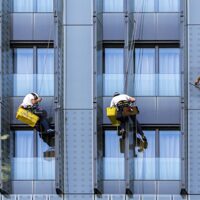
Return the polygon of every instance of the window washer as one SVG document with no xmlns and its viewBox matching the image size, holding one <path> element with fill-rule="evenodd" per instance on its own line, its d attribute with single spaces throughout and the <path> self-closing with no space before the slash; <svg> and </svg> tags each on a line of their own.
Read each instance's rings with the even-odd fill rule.
<svg viewBox="0 0 200 200">
<path fill-rule="evenodd" d="M 120 135 L 125 138 L 125 132 L 126 134 L 125 128 L 125 124 L 128 119 L 128 117 L 123 116 L 123 111 L 125 107 L 129 107 L 131 102 L 132 103 L 135 102 L 135 98 L 127 95 L 125 94 L 121 94 L 117 92 L 115 92 L 111 101 L 110 106 L 111 107 L 117 107 L 117 117 L 115 118 L 121 122 L 120 127 Z M 140 124 L 136 118 L 135 116 L 131 116 L 130 114 L 130 118 L 131 118 L 133 122 L 136 122 L 137 132 L 140 134 L 143 141 L 137 141 L 137 143 L 139 143 L 143 142 L 144 144 L 144 148 L 146 149 L 148 145 L 147 140 L 143 132 Z M 138 138 L 136 139 L 140 140 L 142 139 Z"/>
<path fill-rule="evenodd" d="M 200 81 L 200 75 L 195 81 L 195 85 L 198 85 Z"/>
<path fill-rule="evenodd" d="M 42 100 L 42 99 L 38 94 L 33 92 L 34 93 L 27 94 L 24 98 L 22 104 L 20 106 L 28 110 L 33 113 L 39 117 L 39 124 L 44 132 L 48 134 L 54 134 L 55 132 L 54 130 L 50 128 L 50 126 L 47 120 L 47 114 L 46 110 L 45 110 L 40 107 L 39 108 L 39 104 Z"/>
</svg>

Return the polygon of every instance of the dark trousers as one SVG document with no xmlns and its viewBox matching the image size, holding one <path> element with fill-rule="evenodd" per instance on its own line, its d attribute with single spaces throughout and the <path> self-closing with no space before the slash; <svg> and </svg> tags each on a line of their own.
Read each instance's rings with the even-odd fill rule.
<svg viewBox="0 0 200 200">
<path fill-rule="evenodd" d="M 130 117 L 133 122 L 135 129 L 136 127 L 137 132 L 135 133 L 139 133 L 143 138 L 144 134 L 144 133 L 139 122 L 136 117 L 137 116 L 130 116 Z"/>
<path fill-rule="evenodd" d="M 43 132 L 47 132 L 48 128 L 49 130 L 50 128 L 47 118 L 47 114 L 46 110 L 43 109 L 39 107 L 37 107 L 33 109 L 33 113 L 37 115 L 37 117 L 38 115 L 40 119 L 39 120 L 39 126 L 43 127 L 42 128 L 42 132 L 45 131 Z"/>
</svg>

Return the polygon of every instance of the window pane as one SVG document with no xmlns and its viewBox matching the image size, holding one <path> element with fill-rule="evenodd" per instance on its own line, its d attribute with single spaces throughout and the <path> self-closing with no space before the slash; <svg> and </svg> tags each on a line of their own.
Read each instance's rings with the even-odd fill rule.
<svg viewBox="0 0 200 200">
<path fill-rule="evenodd" d="M 148 147 L 144 152 L 140 153 L 138 152 L 138 148 L 136 148 L 137 156 L 135 159 L 135 179 L 140 180 L 145 180 L 152 179 L 154 180 L 156 176 L 156 172 L 155 165 L 156 167 L 155 150 L 155 131 L 144 131 L 146 137 L 148 142 Z"/>
<path fill-rule="evenodd" d="M 33 152 L 33 131 L 15 131 L 15 135 L 14 136 L 15 140 L 14 145 L 15 143 L 15 149 L 13 161 L 13 176 L 14 180 L 24 180 L 33 179 L 34 173 L 33 169 L 34 165 Z"/>
<path fill-rule="evenodd" d="M 53 0 L 37 0 L 37 12 L 53 12 Z"/>
<path fill-rule="evenodd" d="M 34 11 L 33 7 L 34 9 L 34 0 L 13 0 L 13 12 L 32 12 Z"/>
<path fill-rule="evenodd" d="M 53 96 L 54 94 L 54 51 L 52 48 L 48 49 L 47 48 L 45 49 L 38 49 L 37 52 L 37 91 L 40 95 L 47 96 Z"/>
<path fill-rule="evenodd" d="M 104 12 L 123 12 L 123 0 L 104 0 L 103 2 L 104 8 Z"/>
<path fill-rule="evenodd" d="M 55 157 L 53 156 L 46 157 L 45 153 L 48 154 L 49 154 L 54 151 L 55 143 L 55 139 L 56 138 L 45 135 L 42 135 L 38 133 L 37 136 L 37 161 L 38 159 L 37 166 L 37 174 L 36 179 L 49 180 L 54 180 L 55 178 Z"/>
<path fill-rule="evenodd" d="M 123 59 L 124 57 L 122 48 L 106 48 L 105 51 L 105 62 L 104 87 L 103 85 L 104 91 L 104 95 L 112 95 L 115 91 L 122 92 L 123 92 L 124 86 L 124 78 Z"/>
<path fill-rule="evenodd" d="M 33 73 L 33 49 L 23 48 L 19 48 L 14 50 L 14 84 L 13 88 L 14 90 L 13 92 L 14 96 L 23 96 L 31 92 L 29 91 L 33 91 L 33 78 L 34 80 Z"/>
<path fill-rule="evenodd" d="M 117 131 L 105 131 L 105 144 L 104 167 L 104 179 L 108 180 L 119 179 L 124 179 L 124 154 L 120 153 L 120 147 L 119 140 L 119 136 L 117 135 Z"/>
<path fill-rule="evenodd" d="M 155 10 L 155 3 L 154 1 L 156 0 L 136 0 L 134 1 L 135 3 L 134 7 L 135 12 L 154 12 Z"/>
<path fill-rule="evenodd" d="M 159 12 L 179 12 L 180 8 L 180 0 L 158 0 L 159 4 Z"/>
<path fill-rule="evenodd" d="M 162 96 L 179 96 L 180 94 L 180 66 L 179 49 L 175 48 L 160 48 L 159 51 L 159 95 Z"/>
<path fill-rule="evenodd" d="M 163 180 L 179 180 L 180 178 L 180 132 L 178 131 L 160 131 L 160 138 L 159 142 L 160 148 L 160 179 Z"/>
<path fill-rule="evenodd" d="M 149 48 L 136 48 L 135 51 L 135 95 L 138 96 L 155 96 L 156 93 L 155 88 L 155 49 Z"/>
</svg>

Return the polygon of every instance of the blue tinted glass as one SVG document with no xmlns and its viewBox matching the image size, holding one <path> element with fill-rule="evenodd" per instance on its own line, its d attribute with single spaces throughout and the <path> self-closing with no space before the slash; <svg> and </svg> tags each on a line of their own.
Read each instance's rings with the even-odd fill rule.
<svg viewBox="0 0 200 200">
<path fill-rule="evenodd" d="M 13 0 L 13 12 L 34 12 L 34 0 Z"/>
<path fill-rule="evenodd" d="M 54 180 L 55 178 L 55 158 L 53 155 L 49 157 L 46 157 L 47 154 L 49 154 L 54 151 L 55 143 L 55 138 L 51 137 L 45 137 L 38 133 L 37 134 L 37 160 L 38 160 L 37 164 L 36 179 L 49 180 Z"/>
<path fill-rule="evenodd" d="M 177 48 L 160 48 L 159 51 L 159 96 L 179 96 L 180 94 L 180 50 Z"/>
<path fill-rule="evenodd" d="M 123 0 L 104 0 L 103 2 L 103 6 L 104 12 L 123 12 Z"/>
<path fill-rule="evenodd" d="M 104 52 L 105 52 L 105 66 L 103 89 L 104 95 L 107 96 L 111 95 L 116 91 L 123 92 L 124 86 L 124 58 L 123 49 L 121 48 L 106 48 Z"/>
<path fill-rule="evenodd" d="M 180 8 L 180 0 L 158 0 L 159 6 L 159 12 L 179 12 Z"/>
<path fill-rule="evenodd" d="M 160 155 L 159 170 L 160 174 L 159 175 L 161 180 L 179 180 L 180 178 L 180 132 L 178 131 L 160 131 L 160 141 L 159 139 Z"/>
<path fill-rule="evenodd" d="M 19 48 L 14 50 L 14 81 L 13 92 L 14 96 L 21 96 L 25 95 L 31 91 L 33 91 L 34 80 L 33 71 L 33 49 L 27 48 Z"/>
<path fill-rule="evenodd" d="M 40 95 L 47 96 L 53 96 L 54 94 L 54 49 L 52 48 L 47 48 L 43 49 L 38 49 L 37 52 L 37 91 Z"/>
<path fill-rule="evenodd" d="M 135 12 L 155 12 L 155 0 L 135 0 L 134 3 L 135 1 L 134 8 Z"/>
<path fill-rule="evenodd" d="M 104 179 L 109 180 L 120 179 L 124 179 L 124 154 L 120 153 L 120 149 L 119 136 L 117 135 L 117 131 L 105 131 L 105 136 L 104 163 Z"/>
<path fill-rule="evenodd" d="M 135 51 L 135 82 L 134 80 L 135 86 L 135 90 L 134 92 L 136 96 L 155 96 L 156 92 L 155 87 L 156 82 L 155 69 L 155 49 L 153 48 L 136 48 Z"/>
<path fill-rule="evenodd" d="M 53 0 L 37 0 L 37 12 L 53 12 Z"/>
<path fill-rule="evenodd" d="M 33 149 L 34 140 L 33 135 L 33 131 L 15 131 L 15 137 L 14 135 L 15 140 L 14 145 L 15 143 L 15 149 L 13 161 L 13 179 L 16 180 L 28 180 L 33 179 L 34 175 L 34 171 L 33 169 L 34 165 L 33 152 L 34 147 Z"/>
<path fill-rule="evenodd" d="M 152 180 L 156 179 L 156 167 L 155 142 L 155 131 L 144 131 L 146 137 L 148 142 L 148 148 L 143 152 L 142 153 L 138 152 L 138 148 L 136 148 L 136 152 L 137 156 L 134 160 L 135 168 L 135 179 L 140 180 Z"/>
</svg>

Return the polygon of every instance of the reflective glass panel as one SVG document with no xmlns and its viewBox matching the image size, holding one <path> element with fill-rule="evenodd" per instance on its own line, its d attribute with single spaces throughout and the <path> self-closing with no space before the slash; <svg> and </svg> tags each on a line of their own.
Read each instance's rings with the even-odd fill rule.
<svg viewBox="0 0 200 200">
<path fill-rule="evenodd" d="M 153 48 L 136 48 L 135 51 L 135 78 L 134 82 L 135 88 L 134 90 L 135 96 L 155 96 L 156 94 L 155 83 L 156 85 L 155 66 L 155 49 Z"/>
</svg>

